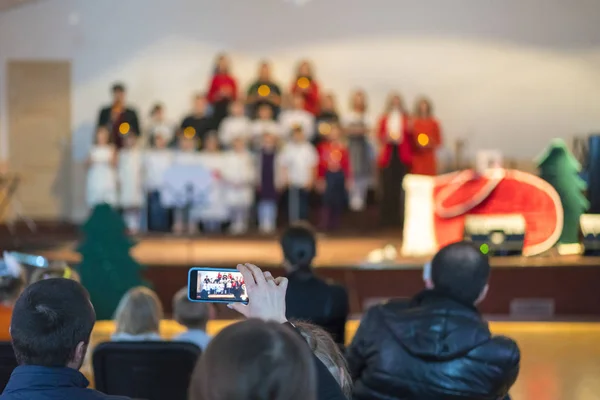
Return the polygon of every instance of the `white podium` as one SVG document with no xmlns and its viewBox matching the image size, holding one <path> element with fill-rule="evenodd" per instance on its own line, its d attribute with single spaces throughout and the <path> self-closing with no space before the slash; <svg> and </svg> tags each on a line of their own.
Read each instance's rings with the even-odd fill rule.
<svg viewBox="0 0 600 400">
<path fill-rule="evenodd" d="M 435 177 L 420 175 L 409 175 L 404 176 L 403 187 L 405 191 L 405 219 L 401 252 L 402 256 L 414 257 L 418 257 L 430 255 L 436 252 L 438 247 L 436 239 L 434 221 L 434 202 L 433 198 L 435 183 Z"/>
</svg>

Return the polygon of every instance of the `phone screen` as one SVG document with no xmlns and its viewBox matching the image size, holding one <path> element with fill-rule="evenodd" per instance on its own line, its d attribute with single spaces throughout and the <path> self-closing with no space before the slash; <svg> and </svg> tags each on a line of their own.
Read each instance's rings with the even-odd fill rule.
<svg viewBox="0 0 600 400">
<path fill-rule="evenodd" d="M 248 303 L 248 297 L 242 274 L 235 269 L 196 268 L 192 268 L 189 273 L 188 292 L 188 296 L 191 301 L 206 302 L 217 302 L 228 303 L 237 302 Z"/>
</svg>

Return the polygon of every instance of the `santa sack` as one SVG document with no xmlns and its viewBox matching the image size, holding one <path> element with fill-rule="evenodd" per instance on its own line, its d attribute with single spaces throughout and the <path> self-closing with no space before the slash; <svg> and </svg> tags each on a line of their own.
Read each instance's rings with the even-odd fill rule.
<svg viewBox="0 0 600 400">
<path fill-rule="evenodd" d="M 559 195 L 552 186 L 542 179 L 534 175 L 520 171 L 497 168 L 489 170 L 479 177 L 474 170 L 466 170 L 437 177 L 434 192 L 434 222 L 437 242 L 440 247 L 463 239 L 465 218 L 468 215 L 498 215 L 515 214 L 522 215 L 525 220 L 526 228 L 523 255 L 528 256 L 539 254 L 550 249 L 559 239 L 563 226 L 563 210 Z"/>
</svg>

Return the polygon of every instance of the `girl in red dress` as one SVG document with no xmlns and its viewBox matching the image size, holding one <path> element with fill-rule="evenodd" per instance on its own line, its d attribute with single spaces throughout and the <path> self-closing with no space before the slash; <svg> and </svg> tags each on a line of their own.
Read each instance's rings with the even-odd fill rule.
<svg viewBox="0 0 600 400">
<path fill-rule="evenodd" d="M 380 215 L 382 225 L 387 226 L 402 227 L 404 220 L 404 191 L 402 185 L 403 178 L 410 168 L 412 157 L 411 145 L 412 123 L 410 118 L 404 107 L 403 101 L 400 95 L 393 92 L 389 97 L 384 115 L 379 120 L 377 133 L 380 149 L 378 160 L 378 165 L 380 172 L 380 188 L 381 192 Z"/>
<path fill-rule="evenodd" d="M 304 60 L 299 65 L 297 71 L 296 78 L 292 84 L 291 92 L 294 94 L 300 93 L 303 95 L 305 102 L 305 110 L 316 116 L 319 112 L 319 101 L 320 97 L 319 90 L 319 86 L 315 80 L 314 77 L 311 65 L 308 61 Z"/>
<path fill-rule="evenodd" d="M 230 103 L 237 99 L 237 84 L 236 79 L 230 74 L 229 57 L 225 54 L 220 54 L 217 58 L 216 65 L 207 96 L 209 102 L 213 108 L 213 113 L 214 127 L 218 128 L 222 120 L 227 116 Z"/>
<path fill-rule="evenodd" d="M 438 122 L 433 115 L 433 110 L 431 102 L 426 98 L 422 98 L 417 101 L 413 120 L 412 153 L 412 162 L 410 172 L 412 174 L 428 175 L 433 176 L 437 174 L 436 152 L 441 144 L 441 136 L 440 127 Z"/>
</svg>

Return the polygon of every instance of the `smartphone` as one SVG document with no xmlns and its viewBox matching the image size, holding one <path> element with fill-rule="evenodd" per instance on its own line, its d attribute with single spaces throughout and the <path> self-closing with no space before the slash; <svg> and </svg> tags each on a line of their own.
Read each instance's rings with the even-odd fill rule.
<svg viewBox="0 0 600 400">
<path fill-rule="evenodd" d="M 215 268 L 193 268 L 189 270 L 188 283 L 188 297 L 191 301 L 198 302 L 225 303 L 231 303 L 238 302 L 248 304 L 248 296 L 242 274 L 237 269 Z"/>
</svg>

